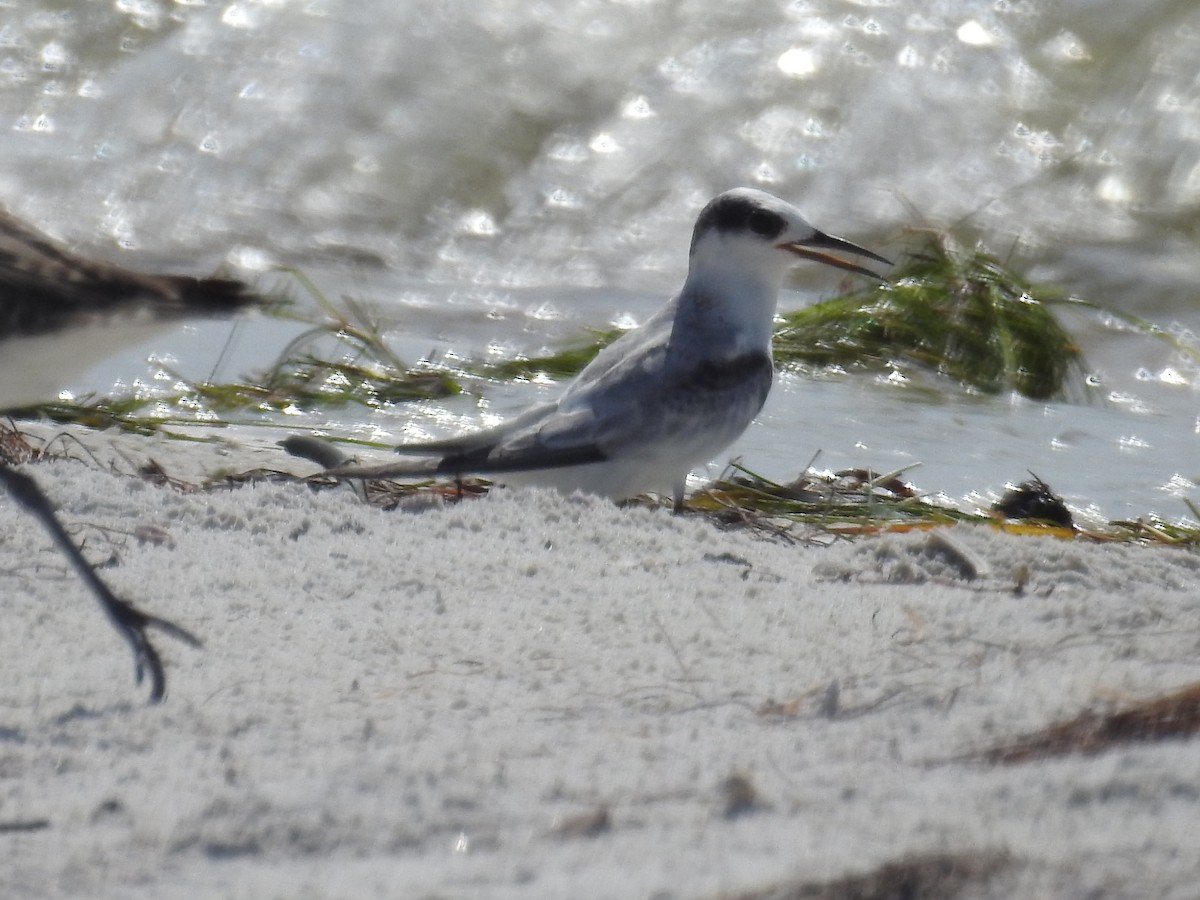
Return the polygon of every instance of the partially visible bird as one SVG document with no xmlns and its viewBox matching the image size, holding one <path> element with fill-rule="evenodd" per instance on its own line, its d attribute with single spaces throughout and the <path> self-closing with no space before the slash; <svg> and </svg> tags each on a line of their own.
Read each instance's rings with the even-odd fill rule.
<svg viewBox="0 0 1200 900">
<path fill-rule="evenodd" d="M 35 405 L 53 399 L 69 380 L 117 351 L 158 334 L 182 318 L 224 315 L 258 302 L 240 282 L 225 279 L 149 274 L 126 269 L 111 263 L 85 258 L 0 209 L 0 411 Z"/>
<path fill-rule="evenodd" d="M 813 227 L 793 205 L 757 189 L 739 188 L 718 195 L 700 212 L 692 235 L 688 273 L 681 292 L 642 325 L 626 333 L 598 354 L 554 401 L 538 404 L 497 427 L 448 439 L 398 446 L 397 453 L 425 455 L 418 460 L 367 467 L 340 465 L 324 474 L 360 478 L 480 474 L 515 483 L 546 485 L 564 492 L 578 490 L 620 500 L 645 492 L 671 492 L 677 510 L 682 503 L 688 473 L 721 453 L 743 432 L 762 408 L 773 380 L 772 325 L 785 272 L 800 256 L 876 279 L 878 275 L 835 254 L 850 253 L 891 265 L 884 257 Z M 284 441 L 289 451 L 312 459 L 315 455 L 308 438 Z"/>
<path fill-rule="evenodd" d="M 51 400 L 69 379 L 118 349 L 142 340 L 184 317 L 223 315 L 259 302 L 240 282 L 222 279 L 146 274 L 83 257 L 0 209 L 0 413 Z M 0 480 L 11 496 L 38 518 L 95 596 L 114 627 L 132 650 L 138 683 L 149 673 L 151 702 L 163 699 L 166 682 L 162 660 L 147 632 L 152 627 L 197 648 L 201 643 L 190 632 L 164 619 L 141 611 L 128 601 L 114 595 L 68 535 L 44 493 L 30 475 L 0 461 Z"/>
</svg>

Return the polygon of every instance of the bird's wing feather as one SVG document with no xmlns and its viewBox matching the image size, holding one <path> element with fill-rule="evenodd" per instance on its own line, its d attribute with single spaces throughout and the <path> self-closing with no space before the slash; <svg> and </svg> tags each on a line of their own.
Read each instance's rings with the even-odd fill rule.
<svg viewBox="0 0 1200 900">
<path fill-rule="evenodd" d="M 528 427 L 510 433 L 495 446 L 472 456 L 475 465 L 503 466 L 505 470 L 529 470 L 600 461 L 620 454 L 627 449 L 674 445 L 687 447 L 695 440 L 696 424 L 706 415 L 726 419 L 726 428 L 704 429 L 705 436 L 717 434 L 715 452 L 727 445 L 761 409 L 774 375 L 769 355 L 755 352 L 727 361 L 707 360 L 677 371 L 662 373 L 661 351 L 629 360 L 608 370 L 587 393 L 564 398 L 559 408 Z"/>
<path fill-rule="evenodd" d="M 260 302 L 241 282 L 226 279 L 152 274 L 127 269 L 118 265 L 81 256 L 55 240 L 39 232 L 0 208 L 0 279 L 7 300 L 0 312 L 0 325 L 6 334 L 34 335 L 58 329 L 73 318 L 87 320 L 129 307 L 132 300 L 142 299 L 147 320 L 174 319 L 189 315 L 219 315 Z"/>
<path fill-rule="evenodd" d="M 629 331 L 602 350 L 571 382 L 558 400 L 534 405 L 515 418 L 497 426 L 446 439 L 407 443 L 394 448 L 397 453 L 408 455 L 444 454 L 447 458 L 470 459 L 477 463 L 487 458 L 488 452 L 502 445 L 510 447 L 513 454 L 528 443 L 536 443 L 536 435 L 545 428 L 547 439 L 553 444 L 552 435 L 575 432 L 571 443 L 589 440 L 579 427 L 585 425 L 573 400 L 577 395 L 591 396 L 605 404 L 612 389 L 597 385 L 601 382 L 623 382 L 631 360 L 639 360 L 643 367 L 647 361 L 647 346 L 664 341 L 668 333 L 675 304 L 673 300 L 638 328 Z M 558 465 L 577 464 L 564 461 Z M 559 445 L 566 449 L 566 442 Z"/>
<path fill-rule="evenodd" d="M 396 449 L 402 453 L 443 454 L 435 471 L 446 474 L 515 472 L 557 468 L 600 462 L 631 448 L 691 439 L 698 416 L 718 416 L 728 420 L 728 428 L 714 430 L 719 435 L 727 433 L 731 441 L 759 411 L 769 389 L 773 372 L 769 354 L 752 352 L 726 360 L 701 359 L 683 363 L 670 358 L 668 343 L 676 304 L 674 300 L 639 328 L 627 333 L 604 350 L 577 376 L 557 402 L 539 405 L 501 426 L 447 440 L 404 445 Z"/>
<path fill-rule="evenodd" d="M 561 400 L 565 401 L 574 395 L 590 391 L 593 385 L 609 377 L 614 369 L 627 370 L 631 362 L 640 365 L 661 363 L 662 358 L 655 356 L 656 348 L 664 350 L 669 340 L 679 300 L 677 295 L 640 326 L 627 332 L 599 352 L 596 356 L 567 387 Z"/>
</svg>

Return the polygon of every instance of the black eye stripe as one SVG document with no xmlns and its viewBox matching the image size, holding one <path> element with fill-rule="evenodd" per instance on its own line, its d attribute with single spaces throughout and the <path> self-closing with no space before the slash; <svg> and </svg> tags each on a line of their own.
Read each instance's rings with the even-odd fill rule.
<svg viewBox="0 0 1200 900">
<path fill-rule="evenodd" d="M 703 234 L 711 230 L 722 232 L 745 230 L 769 240 L 777 237 L 786 230 L 787 222 L 783 216 L 764 207 L 752 199 L 734 194 L 725 194 L 717 197 L 706 206 L 697 220 L 693 235 L 692 250 Z"/>
<path fill-rule="evenodd" d="M 770 239 L 780 235 L 786 226 L 784 219 L 777 214 L 763 209 L 753 209 L 748 219 L 748 227 L 754 233 Z"/>
</svg>

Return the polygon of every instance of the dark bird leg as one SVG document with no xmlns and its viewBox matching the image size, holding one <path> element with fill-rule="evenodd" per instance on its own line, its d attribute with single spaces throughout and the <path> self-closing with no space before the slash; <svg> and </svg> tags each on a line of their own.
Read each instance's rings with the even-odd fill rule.
<svg viewBox="0 0 1200 900">
<path fill-rule="evenodd" d="M 145 613 L 113 594 L 69 536 L 56 516 L 48 499 L 31 477 L 0 463 L 0 479 L 13 497 L 42 522 L 52 538 L 96 597 L 113 626 L 129 645 L 134 656 L 136 680 L 139 685 L 148 670 L 151 683 L 150 703 L 157 703 L 163 699 L 165 692 L 165 675 L 162 660 L 146 632 L 153 627 L 195 648 L 202 647 L 200 640 L 183 628 L 161 618 Z"/>
</svg>

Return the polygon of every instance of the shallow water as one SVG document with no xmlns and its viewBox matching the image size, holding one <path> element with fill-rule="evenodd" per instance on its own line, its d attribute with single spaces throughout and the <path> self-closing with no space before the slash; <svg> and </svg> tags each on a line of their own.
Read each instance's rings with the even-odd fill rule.
<svg viewBox="0 0 1200 900">
<path fill-rule="evenodd" d="M 367 296 L 397 323 L 396 345 L 407 355 L 531 352 L 579 336 L 585 327 L 641 320 L 681 283 L 692 219 L 706 198 L 734 184 L 755 184 L 797 203 L 817 225 L 888 254 L 900 249 L 905 226 L 962 222 L 1035 277 L 1189 332 L 1200 331 L 1197 296 L 1200 183 L 1200 7 L 1183 0 L 1040 2 L 680 2 L 589 0 L 571 3 L 200 2 L 0 2 L 0 200 L 16 213 L 88 251 L 132 265 L 208 272 L 222 265 L 251 278 L 277 264 L 299 265 L 331 295 Z M 762 419 L 732 451 L 761 473 L 786 479 L 822 449 L 821 465 L 884 468 L 921 460 L 911 477 L 920 488 L 966 502 L 985 500 L 1032 468 L 1078 507 L 1109 518 L 1157 512 L 1181 519 L 1199 473 L 1196 367 L 1163 346 L 1090 318 L 1071 321 L 1103 386 L 1090 406 L 973 397 L 933 380 L 918 386 L 864 376 L 782 378 Z M 458 428 L 554 388 L 530 384 L 489 392 L 489 401 L 392 410 L 365 424 L 389 435 Z M 203 375 L 227 334 L 216 330 L 210 340 L 137 349 L 72 388 L 102 387 L 145 370 L 136 358 L 160 349 Z M 240 340 L 236 365 L 267 364 L 287 338 L 258 326 Z M 835 290 L 835 273 L 802 267 L 783 303 L 788 309 Z"/>
</svg>

